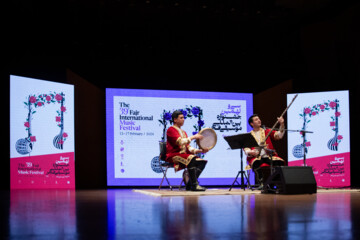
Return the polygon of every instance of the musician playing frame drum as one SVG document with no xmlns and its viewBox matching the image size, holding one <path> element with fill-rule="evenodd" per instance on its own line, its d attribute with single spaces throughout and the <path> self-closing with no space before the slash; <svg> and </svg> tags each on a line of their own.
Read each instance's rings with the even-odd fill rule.
<svg viewBox="0 0 360 240">
<path fill-rule="evenodd" d="M 265 147 L 258 149 L 254 147 L 250 149 L 251 148 L 245 148 L 244 151 L 247 156 L 247 161 L 255 173 L 257 177 L 260 184 L 260 189 L 262 189 L 264 183 L 268 178 L 270 173 L 269 168 L 270 164 L 270 153 L 272 156 L 272 166 L 283 166 L 285 162 L 281 157 L 279 157 L 274 148 L 272 142 L 274 140 L 279 140 L 283 138 L 285 130 L 283 117 L 279 117 L 278 121 L 280 124 L 279 131 L 271 131 L 271 129 L 263 129 L 259 115 L 255 114 L 248 119 L 248 123 L 252 126 L 253 130 L 250 132 L 251 134 L 259 144 Z"/>
<path fill-rule="evenodd" d="M 186 190 L 197 191 L 204 191 L 207 189 L 199 185 L 198 180 L 201 173 L 204 169 L 207 163 L 207 161 L 196 156 L 197 153 L 204 153 L 208 152 L 208 149 L 197 149 L 190 146 L 190 142 L 193 140 L 203 139 L 202 135 L 198 134 L 188 137 L 187 133 L 180 128 L 184 125 L 185 120 L 182 111 L 176 111 L 173 112 L 172 116 L 173 126 L 169 127 L 167 131 L 166 157 L 166 161 L 174 164 L 175 171 L 178 171 L 182 169 L 187 168 L 189 176 L 189 182 L 185 177 Z"/>
</svg>

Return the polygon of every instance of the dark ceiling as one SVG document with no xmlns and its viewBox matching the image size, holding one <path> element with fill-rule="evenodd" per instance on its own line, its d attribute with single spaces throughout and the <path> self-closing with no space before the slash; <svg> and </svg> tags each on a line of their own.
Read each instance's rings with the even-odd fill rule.
<svg viewBox="0 0 360 240">
<path fill-rule="evenodd" d="M 2 36 L 3 43 L 2 62 L 5 72 L 2 76 L 9 85 L 9 74 L 13 74 L 47 80 L 66 82 L 66 69 L 69 69 L 102 89 L 106 87 L 121 88 L 247 92 L 255 94 L 288 80 L 293 79 L 293 92 L 336 90 L 350 90 L 350 106 L 352 125 L 356 124 L 360 116 L 359 106 L 360 99 L 358 95 L 360 78 L 360 2 L 356 0 L 119 0 L 12 0 L 5 2 L 11 7 L 5 10 L 5 32 Z M 9 103 L 8 88 L 4 87 L 1 97 L 4 104 Z M 353 128 L 352 136 L 359 136 L 360 128 Z M 358 146 L 357 140 L 353 137 L 351 146 Z M 10 152 L 3 151 L 5 160 Z M 2 185 L 8 187 L 5 180 Z M 10 112 L 5 110 L 5 115 Z"/>
<path fill-rule="evenodd" d="M 336 79 L 347 83 L 359 74 L 357 57 L 359 52 L 358 24 L 353 22 L 359 20 L 359 5 L 357 1 L 323 0 L 196 0 L 192 1 L 178 0 L 112 0 L 24 1 L 11 1 L 7 22 L 9 29 L 7 51 L 7 66 L 11 74 L 44 76 L 48 73 L 55 75 L 65 69 L 69 69 L 102 88 L 107 87 L 223 91 L 250 92 L 256 93 L 289 79 L 294 79 L 299 86 L 304 82 L 308 85 L 318 81 L 315 91 L 322 87 L 326 81 Z M 337 87 L 327 85 L 323 90 L 343 89 L 349 86 Z"/>
</svg>

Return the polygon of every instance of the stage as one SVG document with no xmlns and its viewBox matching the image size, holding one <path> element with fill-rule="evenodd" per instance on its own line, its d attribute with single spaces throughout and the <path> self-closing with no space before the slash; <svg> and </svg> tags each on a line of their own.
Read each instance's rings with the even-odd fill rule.
<svg viewBox="0 0 360 240">
<path fill-rule="evenodd" d="M 318 189 L 317 194 L 286 195 L 272 194 L 263 194 L 258 191 L 244 190 L 235 187 L 230 192 L 226 189 L 209 188 L 208 191 L 199 193 L 164 189 L 118 189 L 96 190 L 17 190 L 0 192 L 1 196 L 1 239 L 8 239 L 158 239 L 356 239 L 360 234 L 359 228 L 360 220 L 360 189 Z"/>
</svg>

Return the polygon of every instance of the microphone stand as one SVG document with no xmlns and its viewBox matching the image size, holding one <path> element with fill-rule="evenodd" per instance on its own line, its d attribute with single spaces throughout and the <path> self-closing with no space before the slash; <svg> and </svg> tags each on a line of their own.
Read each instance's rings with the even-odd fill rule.
<svg viewBox="0 0 360 240">
<path fill-rule="evenodd" d="M 304 148 L 303 153 L 303 166 L 306 166 L 306 153 L 307 151 L 305 143 L 306 145 L 306 139 L 305 134 L 308 133 L 314 133 L 310 131 L 300 131 L 303 136 L 303 142 L 302 146 L 303 144 L 303 150 Z"/>
<path fill-rule="evenodd" d="M 303 143 L 302 145 L 304 150 L 303 151 L 303 166 L 306 166 L 306 144 L 305 146 L 306 140 L 306 133 L 314 133 L 313 131 L 297 130 L 283 129 L 284 131 L 293 132 L 298 132 L 302 134 L 303 138 Z M 273 129 L 279 131 L 281 129 L 275 128 Z M 268 129 L 267 127 L 263 126 L 263 128 Z"/>
</svg>

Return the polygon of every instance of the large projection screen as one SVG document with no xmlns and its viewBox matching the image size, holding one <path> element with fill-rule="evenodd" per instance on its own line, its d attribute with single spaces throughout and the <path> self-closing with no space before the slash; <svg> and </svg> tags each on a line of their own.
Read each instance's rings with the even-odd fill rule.
<svg viewBox="0 0 360 240">
<path fill-rule="evenodd" d="M 64 188 L 69 189 L 75 188 L 74 129 L 74 86 L 72 85 L 30 78 L 11 75 L 10 78 L 10 189 Z"/>
<path fill-rule="evenodd" d="M 181 109 L 186 112 L 186 119 L 183 128 L 188 134 L 192 135 L 199 130 L 200 125 L 202 129 L 207 127 L 212 128 L 216 131 L 218 140 L 216 146 L 203 157 L 209 162 L 200 178 L 200 184 L 205 185 L 231 185 L 240 168 L 240 150 L 231 150 L 223 137 L 248 132 L 251 128 L 246 121 L 253 112 L 253 94 L 244 93 L 201 92 L 187 91 L 147 90 L 125 89 L 106 89 L 107 154 L 107 180 L 108 186 L 158 186 L 162 177 L 161 168 L 156 164 L 159 153 L 159 142 L 164 140 L 164 134 L 170 125 L 169 121 L 163 119 L 164 115 L 168 116 L 175 110 Z M 170 169 L 167 175 L 172 184 L 179 185 L 183 173 Z M 247 166 L 245 154 L 243 160 L 243 167 Z M 194 140 L 191 145 L 196 147 Z M 198 116 L 201 109 L 202 115 Z"/>
<path fill-rule="evenodd" d="M 303 166 L 305 161 L 306 166 L 312 166 L 313 170 L 318 186 L 325 187 L 345 187 L 350 186 L 350 136 L 349 113 L 349 91 L 333 91 L 327 92 L 300 93 L 287 113 L 288 123 L 288 162 L 289 166 Z M 289 104 L 295 94 L 287 94 L 287 100 Z"/>
</svg>

